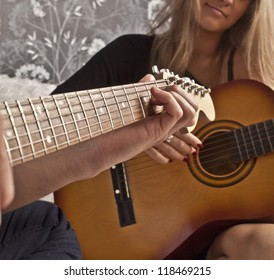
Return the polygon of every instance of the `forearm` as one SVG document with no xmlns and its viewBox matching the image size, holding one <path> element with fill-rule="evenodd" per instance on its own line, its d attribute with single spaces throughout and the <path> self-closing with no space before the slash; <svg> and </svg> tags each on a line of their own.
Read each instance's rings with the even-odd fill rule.
<svg viewBox="0 0 274 280">
<path fill-rule="evenodd" d="M 55 191 L 66 185 L 76 181 L 87 179 L 95 176 L 104 170 L 116 164 L 127 160 L 144 151 L 168 137 L 178 125 L 179 119 L 185 127 L 188 125 L 194 116 L 195 111 L 189 103 L 182 102 L 180 95 L 175 99 L 171 94 L 159 89 L 153 88 L 151 89 L 153 103 L 158 105 L 163 104 L 165 109 L 161 114 L 154 115 L 141 121 L 105 134 L 95 138 L 53 153 L 49 155 L 25 163 L 14 168 L 15 188 L 15 198 L 8 210 L 14 209 Z"/>
<path fill-rule="evenodd" d="M 86 152 L 88 144 L 92 144 L 92 141 L 88 141 L 83 143 L 70 147 L 64 149 L 46 156 L 36 159 L 14 167 L 15 198 L 9 207 L 8 210 L 14 209 L 38 199 L 61 188 L 69 183 L 83 179 L 83 167 L 88 166 L 89 164 L 90 177 L 94 177 L 97 172 L 96 160 L 92 164 L 87 162 L 87 152 L 91 158 L 95 157 L 93 153 L 96 149 L 90 149 L 90 151 Z"/>
<path fill-rule="evenodd" d="M 15 194 L 15 198 L 6 211 L 14 209 L 24 205 L 55 191 L 73 182 L 83 180 L 94 177 L 101 172 L 120 162 L 128 160 L 144 150 L 152 146 L 155 142 L 154 138 L 149 139 L 148 132 L 148 128 L 140 122 L 125 129 L 121 129 L 114 131 L 84 142 L 64 149 L 45 156 L 14 167 Z"/>
</svg>

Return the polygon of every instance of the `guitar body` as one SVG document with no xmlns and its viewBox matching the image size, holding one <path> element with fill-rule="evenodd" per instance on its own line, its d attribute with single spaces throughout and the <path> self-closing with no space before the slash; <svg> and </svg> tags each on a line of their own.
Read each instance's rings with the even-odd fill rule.
<svg viewBox="0 0 274 280">
<path fill-rule="evenodd" d="M 196 158 L 191 158 L 189 164 L 182 162 L 175 162 L 164 165 L 156 163 L 147 156 L 142 154 L 127 162 L 126 165 L 136 220 L 136 224 L 120 228 L 110 172 L 106 171 L 93 179 L 72 184 L 55 193 L 56 203 L 62 207 L 76 232 L 80 241 L 85 259 L 161 259 L 166 257 L 188 259 L 193 258 L 203 250 L 207 248 L 217 234 L 222 230 L 234 224 L 248 222 L 267 221 L 269 216 L 274 215 L 274 174 L 273 170 L 274 152 L 270 153 L 232 165 L 230 159 L 230 155 L 226 155 L 225 149 L 220 149 L 225 154 L 224 163 L 220 168 L 210 169 L 204 167 L 200 150 Z M 209 122 L 201 115 L 197 126 L 194 132 L 205 142 L 208 136 L 222 132 L 264 121 L 273 118 L 274 106 L 274 95 L 272 90 L 260 83 L 249 80 L 243 80 L 225 84 L 214 89 L 211 95 L 215 106 L 216 118 L 214 122 Z"/>
</svg>

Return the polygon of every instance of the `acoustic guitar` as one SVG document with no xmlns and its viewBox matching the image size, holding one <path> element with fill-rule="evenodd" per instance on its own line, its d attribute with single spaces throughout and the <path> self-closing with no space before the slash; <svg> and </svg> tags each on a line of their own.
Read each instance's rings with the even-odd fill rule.
<svg viewBox="0 0 274 280">
<path fill-rule="evenodd" d="M 181 162 L 174 162 L 164 165 L 159 164 L 142 154 L 103 173 L 93 179 L 72 184 L 55 193 L 55 200 L 65 211 L 80 240 L 85 259 L 155 259 L 172 258 L 189 259 L 194 258 L 207 248 L 214 238 L 222 230 L 237 223 L 268 221 L 268 217 L 274 214 L 274 154 L 274 95 L 272 90 L 259 82 L 251 80 L 239 80 L 216 87 L 211 94 L 216 112 L 215 121 L 210 121 L 201 113 L 194 133 L 203 141 L 203 148 L 198 151 L 197 156 L 190 157 L 188 164 Z"/>
<path fill-rule="evenodd" d="M 151 95 L 149 90 L 154 86 L 162 88 L 175 84 L 178 84 L 197 100 L 201 110 L 208 115 L 208 119 L 214 119 L 214 107 L 211 98 L 209 94 L 210 90 L 199 85 L 187 78 L 182 78 L 166 70 L 158 73 L 157 67 L 153 67 L 159 79 L 151 82 L 139 83 L 66 93 L 53 96 L 45 96 L 24 100 L 17 100 L 9 102 L 4 102 L 0 104 L 0 114 L 3 119 L 5 131 L 3 136 L 6 149 L 11 165 L 15 166 L 26 162 L 49 154 L 68 147 L 91 139 L 100 135 L 146 118 L 152 114 L 161 113 L 162 108 L 153 108 L 150 99 Z M 195 125 L 189 128 L 191 131 Z M 0 224 L 1 222 L 1 211 L 0 213 Z"/>
</svg>

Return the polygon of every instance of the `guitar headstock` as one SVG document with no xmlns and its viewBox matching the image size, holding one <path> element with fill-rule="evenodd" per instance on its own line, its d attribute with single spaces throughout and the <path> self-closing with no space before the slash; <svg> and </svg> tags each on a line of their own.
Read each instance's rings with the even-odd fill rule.
<svg viewBox="0 0 274 280">
<path fill-rule="evenodd" d="M 193 80 L 188 77 L 180 77 L 167 69 L 163 69 L 159 70 L 157 66 L 152 66 L 152 70 L 156 78 L 161 78 L 166 80 L 169 86 L 174 84 L 181 86 L 181 88 L 188 92 L 195 99 L 198 104 L 199 108 L 196 115 L 195 124 L 192 126 L 187 128 L 188 132 L 193 131 L 197 124 L 200 111 L 203 111 L 207 118 L 212 122 L 215 118 L 215 110 L 213 102 L 210 95 L 211 89 L 198 84 Z"/>
</svg>

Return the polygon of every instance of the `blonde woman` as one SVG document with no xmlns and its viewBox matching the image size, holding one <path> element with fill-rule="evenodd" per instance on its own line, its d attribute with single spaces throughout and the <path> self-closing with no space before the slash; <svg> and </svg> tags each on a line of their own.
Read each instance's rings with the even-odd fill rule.
<svg viewBox="0 0 274 280">
<path fill-rule="evenodd" d="M 199 83 L 211 88 L 231 80 L 246 79 L 250 78 L 259 80 L 274 89 L 273 61 L 274 53 L 274 0 L 165 0 L 163 8 L 156 17 L 150 35 L 125 35 L 115 40 L 94 56 L 88 63 L 66 82 L 58 87 L 55 93 L 88 88 L 96 88 L 106 86 L 136 82 L 146 73 L 151 71 L 151 66 L 156 64 L 161 68 L 167 68 L 181 76 L 188 76 L 194 79 Z M 210 259 L 274 259 L 274 224 L 243 224 L 232 227 L 220 234 L 215 240 L 209 249 L 206 257 Z M 201 146 L 201 142 L 193 134 L 181 134 L 177 132 L 170 143 L 163 142 L 146 151 L 153 159 L 161 163 L 167 163 L 174 160 L 187 161 L 190 154 L 194 154 L 197 147 Z"/>
</svg>

